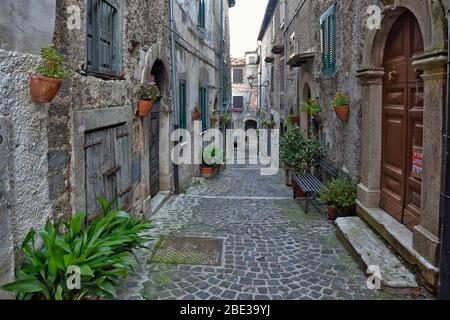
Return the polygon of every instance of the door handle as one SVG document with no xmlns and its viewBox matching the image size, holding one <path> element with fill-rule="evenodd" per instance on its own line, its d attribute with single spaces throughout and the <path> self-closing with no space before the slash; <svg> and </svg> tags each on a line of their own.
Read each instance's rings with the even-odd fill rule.
<svg viewBox="0 0 450 320">
<path fill-rule="evenodd" d="M 394 70 L 388 73 L 388 80 L 391 81 L 395 81 L 397 77 L 397 71 Z"/>
<path fill-rule="evenodd" d="M 417 67 L 414 71 L 415 75 L 416 75 L 416 79 L 420 79 L 424 72 L 424 71 L 418 68 Z"/>
</svg>

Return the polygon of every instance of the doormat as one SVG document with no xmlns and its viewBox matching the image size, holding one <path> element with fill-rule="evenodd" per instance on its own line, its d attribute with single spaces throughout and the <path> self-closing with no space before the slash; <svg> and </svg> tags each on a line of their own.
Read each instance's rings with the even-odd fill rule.
<svg viewBox="0 0 450 320">
<path fill-rule="evenodd" d="M 161 238 L 156 247 L 156 251 L 149 262 L 171 264 L 199 265 L 220 266 L 222 262 L 223 243 L 223 239 L 213 238 L 167 236 Z"/>
</svg>

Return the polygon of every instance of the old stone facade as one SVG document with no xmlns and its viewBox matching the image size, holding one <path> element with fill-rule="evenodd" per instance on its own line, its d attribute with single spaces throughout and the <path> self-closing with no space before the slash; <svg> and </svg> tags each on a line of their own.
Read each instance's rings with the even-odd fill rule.
<svg viewBox="0 0 450 320">
<path fill-rule="evenodd" d="M 109 1 L 108 12 L 113 20 L 111 73 L 93 69 L 92 59 L 89 55 L 96 22 L 95 15 L 99 1 L 72 0 L 56 1 L 7 1 L 1 3 L 0 24 L 0 148 L 0 182 L 1 236 L 0 251 L 2 276 L 0 283 L 7 282 L 13 278 L 12 261 L 12 247 L 18 247 L 30 227 L 39 228 L 50 218 L 67 217 L 77 211 L 97 212 L 96 195 L 111 198 L 120 193 L 119 203 L 136 215 L 151 215 L 152 201 L 159 193 L 170 193 L 174 190 L 173 167 L 170 156 L 173 144 L 170 139 L 173 129 L 173 91 L 180 88 L 171 81 L 171 55 L 169 20 L 169 1 L 147 0 Z M 198 90 L 200 82 L 208 88 L 208 111 L 217 108 L 219 92 L 229 75 L 229 45 L 228 10 L 235 2 L 225 0 L 222 13 L 221 1 L 206 1 L 206 23 L 200 32 L 198 26 L 198 5 L 196 1 L 174 1 L 176 41 L 176 60 L 179 79 L 184 79 L 188 85 L 188 120 L 191 111 L 198 102 Z M 56 98 L 50 104 L 36 104 L 30 100 L 28 77 L 40 63 L 39 51 L 52 43 L 66 56 L 73 73 L 63 84 Z M 155 80 L 161 92 L 161 96 L 149 116 L 143 118 L 136 116 L 140 84 Z M 198 167 L 180 168 L 182 184 L 186 184 L 198 171 Z M 222 39 L 222 30 L 225 55 L 220 55 Z M 223 16 L 223 31 L 220 27 Z"/>
<path fill-rule="evenodd" d="M 229 109 L 230 97 L 230 85 L 228 80 L 230 75 L 229 67 L 230 53 L 230 43 L 228 22 L 229 18 L 228 11 L 230 6 L 234 5 L 234 1 L 223 1 L 224 9 L 222 16 L 221 9 L 221 1 L 205 1 L 205 15 L 203 25 L 199 25 L 197 1 L 180 1 L 175 1 L 175 28 L 178 34 L 176 50 L 178 87 L 184 86 L 185 97 L 178 97 L 184 101 L 184 106 L 180 107 L 180 112 L 186 112 L 186 118 L 185 129 L 189 129 L 193 138 L 194 132 L 194 122 L 192 118 L 192 113 L 196 107 L 202 114 L 203 130 L 208 128 L 215 127 L 218 123 L 212 124 L 209 120 L 212 114 L 224 112 Z M 180 185 L 183 187 L 189 184 L 190 178 L 198 174 L 198 165 L 180 165 Z M 220 94 L 223 86 L 224 94 Z M 220 23 L 223 18 L 223 24 Z"/>
<path fill-rule="evenodd" d="M 259 38 L 262 50 L 262 81 L 271 80 L 270 89 L 263 92 L 263 100 L 271 109 L 272 114 L 281 114 L 276 120 L 281 127 L 286 126 L 286 117 L 290 112 L 300 114 L 300 127 L 321 142 L 327 158 L 339 170 L 359 183 L 358 198 L 358 213 L 402 255 L 432 287 L 436 287 L 439 261 L 441 217 L 442 157 L 443 152 L 442 141 L 446 78 L 446 3 L 440 0 L 418 1 L 399 0 L 393 1 L 281 1 L 269 1 Z M 330 107 L 330 101 L 336 92 L 344 92 L 350 100 L 350 116 L 348 121 L 339 121 Z M 300 103 L 317 96 L 322 110 L 318 121 L 314 121 L 300 109 Z M 325 54 L 321 26 L 327 18 L 334 19 L 332 45 L 327 47 L 330 51 Z M 404 127 L 411 126 L 405 140 L 413 145 L 404 151 L 389 141 L 405 134 L 394 131 L 399 120 Z M 406 109 L 405 118 L 389 118 L 390 103 Z M 395 59 L 388 63 L 390 56 L 407 54 L 406 70 Z M 333 72 L 324 72 L 324 57 L 333 59 Z M 403 81 L 411 81 L 410 91 L 394 92 Z M 378 30 L 373 19 L 379 7 L 381 22 Z M 394 30 L 401 28 L 414 37 L 412 41 Z M 393 173 L 393 164 L 399 159 L 402 169 Z M 401 43 L 405 46 L 392 47 L 392 43 Z M 417 161 L 423 158 L 423 166 Z M 396 41 L 387 41 L 397 36 Z M 282 111 L 282 100 L 286 105 Z"/>
<path fill-rule="evenodd" d="M 240 129 L 244 130 L 249 128 L 254 129 L 258 128 L 259 118 L 259 79 L 258 74 L 259 62 L 258 64 L 259 55 L 257 51 L 252 52 L 247 52 L 245 58 L 235 58 L 231 59 L 232 95 L 232 125 L 234 129 Z"/>
</svg>

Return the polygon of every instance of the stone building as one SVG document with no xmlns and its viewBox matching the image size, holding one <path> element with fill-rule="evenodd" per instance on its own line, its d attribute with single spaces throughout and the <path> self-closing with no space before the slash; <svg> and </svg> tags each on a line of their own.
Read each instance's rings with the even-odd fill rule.
<svg viewBox="0 0 450 320">
<path fill-rule="evenodd" d="M 119 194 L 119 203 L 134 214 L 149 216 L 165 195 L 174 189 L 173 167 L 170 157 L 172 147 L 171 136 L 174 124 L 174 102 L 172 98 L 184 80 L 187 97 L 185 109 L 188 129 L 192 126 L 190 112 L 199 101 L 199 87 L 206 88 L 205 108 L 210 111 L 221 103 L 225 104 L 230 91 L 227 81 L 229 74 L 229 46 L 228 9 L 234 5 L 234 0 L 224 1 L 203 0 L 199 1 L 174 1 L 176 41 L 177 85 L 172 83 L 172 76 L 169 18 L 169 1 L 157 0 L 105 0 L 23 1 L 3 0 L 0 6 L 0 187 L 0 284 L 13 279 L 14 252 L 30 228 L 39 228 L 50 218 L 67 217 L 77 211 L 97 212 L 99 208 L 95 196 L 101 196 L 110 199 Z M 50 104 L 36 104 L 30 100 L 28 76 L 38 66 L 40 49 L 53 44 L 65 55 L 73 72 L 72 76 L 65 80 L 57 96 Z M 149 116 L 143 118 L 136 116 L 140 84 L 155 80 L 161 92 L 161 96 Z M 180 168 L 183 183 L 189 183 L 189 178 L 197 174 L 198 167 Z M 219 97 L 221 88 L 229 88 Z"/>
<path fill-rule="evenodd" d="M 233 128 L 246 130 L 247 129 L 255 129 L 258 127 L 259 91 L 259 81 L 258 77 L 259 55 L 257 51 L 247 52 L 244 59 L 235 58 L 231 59 L 232 91 L 232 120 Z"/>
<path fill-rule="evenodd" d="M 189 129 L 193 135 L 194 123 L 191 116 L 196 106 L 201 113 L 202 131 L 204 131 L 212 126 L 208 118 L 215 112 L 220 113 L 228 110 L 230 102 L 230 85 L 229 81 L 230 73 L 229 67 L 230 63 L 230 50 L 229 19 L 228 11 L 230 7 L 234 6 L 235 0 L 225 1 L 215 1 L 211 0 L 191 1 L 177 0 L 175 8 L 175 28 L 178 35 L 176 43 L 177 75 L 180 109 L 180 128 Z M 180 183 L 183 187 L 189 183 L 191 177 L 198 173 L 198 165 L 181 165 L 180 170 Z M 222 2 L 224 6 L 223 16 L 220 8 Z M 224 89 L 222 96 L 221 92 L 222 86 Z M 203 4 L 199 7 L 198 2 Z"/>
<path fill-rule="evenodd" d="M 437 285 L 441 231 L 442 144 L 445 97 L 447 49 L 446 20 L 447 3 L 439 0 L 349 1 L 270 0 L 259 37 L 262 49 L 262 77 L 271 81 L 271 91 L 263 98 L 271 107 L 273 114 L 280 114 L 280 124 L 289 112 L 300 114 L 300 128 L 313 133 L 321 142 L 327 158 L 337 169 L 359 183 L 357 209 L 359 216 L 386 240 L 417 272 L 432 288 Z M 338 120 L 330 107 L 331 98 L 339 91 L 346 94 L 350 101 L 350 118 L 345 122 Z M 300 107 L 300 103 L 317 96 L 322 109 L 319 121 L 314 122 Z M 379 13 L 380 23 L 378 27 L 377 20 Z M 282 111 L 282 100 L 286 107 Z"/>
</svg>

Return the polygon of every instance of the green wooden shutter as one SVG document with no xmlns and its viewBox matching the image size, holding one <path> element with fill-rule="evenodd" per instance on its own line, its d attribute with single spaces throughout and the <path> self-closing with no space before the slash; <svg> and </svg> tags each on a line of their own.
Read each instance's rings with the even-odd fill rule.
<svg viewBox="0 0 450 320">
<path fill-rule="evenodd" d="M 333 5 L 322 15 L 320 21 L 321 25 L 322 41 L 322 70 L 323 74 L 327 75 L 331 75 L 335 73 L 336 63 L 336 24 L 335 9 L 335 5 Z"/>
<path fill-rule="evenodd" d="M 187 110 L 186 101 L 186 84 L 184 81 L 180 81 L 179 91 L 180 99 L 180 128 L 182 129 L 186 129 L 187 127 L 187 113 L 186 108 Z"/>
<path fill-rule="evenodd" d="M 198 25 L 203 28 L 205 27 L 205 1 L 203 0 L 198 0 Z"/>
<path fill-rule="evenodd" d="M 200 94 L 200 107 L 202 126 L 202 131 L 205 131 L 207 128 L 207 121 L 208 117 L 207 110 L 207 90 L 205 87 L 201 86 L 199 96 Z"/>
</svg>

